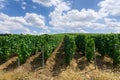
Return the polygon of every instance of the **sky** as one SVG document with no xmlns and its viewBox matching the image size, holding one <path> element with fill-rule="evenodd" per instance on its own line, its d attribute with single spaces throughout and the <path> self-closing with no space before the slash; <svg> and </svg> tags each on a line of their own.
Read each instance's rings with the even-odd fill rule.
<svg viewBox="0 0 120 80">
<path fill-rule="evenodd" d="M 6 33 L 17 34 L 46 34 L 65 33 L 112 33 L 120 33 L 120 0 L 0 0 L 0 34 Z"/>
</svg>

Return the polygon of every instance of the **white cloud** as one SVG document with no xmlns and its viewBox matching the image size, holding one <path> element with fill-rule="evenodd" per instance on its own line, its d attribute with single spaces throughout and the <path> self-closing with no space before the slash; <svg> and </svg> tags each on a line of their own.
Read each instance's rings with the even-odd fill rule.
<svg viewBox="0 0 120 80">
<path fill-rule="evenodd" d="M 82 32 L 87 32 L 83 30 L 86 29 L 92 29 L 96 30 L 97 29 L 104 28 L 105 26 L 105 25 L 98 23 L 95 22 L 100 19 L 101 19 L 101 18 L 98 13 L 91 9 L 86 10 L 84 9 L 83 9 L 79 11 L 76 9 L 71 9 L 69 5 L 67 5 L 64 1 L 63 4 L 58 4 L 60 5 L 56 6 L 54 11 L 49 14 L 51 15 L 49 15 L 51 19 L 51 21 L 49 22 L 51 26 L 56 27 L 61 27 L 65 29 L 71 29 L 68 31 L 72 30 L 71 31 L 73 30 L 77 32 L 81 31 Z M 77 31 L 75 30 L 79 30 L 79 31 Z M 82 29 L 80 30 L 78 29 Z"/>
<path fill-rule="evenodd" d="M 54 11 L 49 14 L 49 16 L 51 19 L 51 21 L 49 23 L 54 26 L 60 25 L 60 24 L 63 19 L 63 17 L 62 16 L 64 11 L 66 11 L 70 10 L 69 4 L 68 6 L 67 3 L 63 2 L 62 2 L 56 6 Z"/>
<path fill-rule="evenodd" d="M 9 33 L 13 31 L 13 32 L 17 30 L 23 32 L 29 32 L 29 29 L 26 27 L 24 27 L 25 22 L 21 20 L 25 20 L 21 17 L 9 17 L 8 15 L 1 13 L 0 14 L 0 32 L 3 33 L 9 32 Z"/>
<path fill-rule="evenodd" d="M 110 21 L 105 22 L 107 21 L 104 19 L 111 16 L 109 15 L 115 16 L 119 16 L 120 14 L 119 5 L 120 1 L 118 0 L 112 1 L 114 0 L 103 0 L 105 1 L 101 1 L 98 5 L 100 6 L 100 9 L 97 11 L 96 11 L 92 9 L 83 9 L 79 10 L 75 9 L 71 9 L 71 8 L 67 2 L 62 2 L 56 6 L 55 7 L 54 11 L 52 11 L 49 15 L 49 16 L 51 19 L 49 23 L 52 26 L 57 28 L 55 28 L 54 29 L 58 28 L 59 29 L 62 31 L 71 32 L 71 31 L 74 32 L 74 31 L 77 32 L 81 31 L 82 32 L 120 32 L 120 20 L 116 19 L 117 20 L 113 19 Z M 109 19 L 111 19 L 110 17 Z M 114 5 L 116 6 L 113 6 Z"/>
<path fill-rule="evenodd" d="M 42 15 L 38 15 L 34 13 L 26 13 L 26 15 L 25 16 L 17 17 L 11 17 L 3 13 L 0 13 L 0 33 L 7 33 L 5 32 L 14 33 L 12 32 L 19 33 L 29 33 L 30 35 L 30 33 L 34 34 L 36 30 L 35 27 L 36 29 L 37 27 L 37 31 L 41 31 L 37 33 L 44 33 L 49 31 L 47 28 L 47 26 L 45 26 L 44 17 Z M 32 30 L 29 28 L 32 27 L 35 29 Z"/>
<path fill-rule="evenodd" d="M 30 30 L 22 25 L 23 24 L 13 22 L 11 21 L 3 21 L 5 22 L 0 22 L 0 31 L 4 33 L 4 32 L 8 31 L 7 32 L 15 31 L 18 30 L 22 32 L 28 32 Z"/>
<path fill-rule="evenodd" d="M 83 33 L 92 32 L 120 32 L 120 20 L 119 18 L 115 18 L 116 16 L 120 16 L 120 0 L 103 0 L 98 3 L 98 6 L 101 8 L 97 11 L 96 11 L 92 9 L 84 9 L 84 8 L 80 10 L 74 9 L 71 8 L 70 3 L 65 1 L 66 0 L 32 0 L 34 4 L 35 3 L 41 4 L 46 7 L 50 7 L 53 6 L 54 8 L 54 9 L 49 15 L 50 20 L 49 23 L 50 27 L 46 26 L 45 21 L 45 17 L 41 15 L 39 15 L 35 13 L 26 13 L 25 16 L 17 17 L 11 17 L 2 13 L 0 13 L 0 32 L 12 32 L 17 31 L 25 33 L 41 34 L 46 33 L 57 33 L 74 32 L 85 32 Z M 27 3 L 24 1 L 26 0 L 22 0 L 21 7 L 24 11 L 26 9 Z M 34 5 L 33 8 L 36 8 Z M 15 1 L 19 1 L 21 0 L 17 0 Z M 3 1 L 5 0 L 0 0 Z M 112 17 L 114 18 L 109 18 Z M 39 28 L 39 32 L 38 30 Z"/>
<path fill-rule="evenodd" d="M 33 26 L 46 30 L 47 28 L 47 26 L 45 26 L 45 19 L 42 15 L 38 15 L 34 13 L 26 13 L 25 17 L 24 18 L 27 22 L 28 23 L 32 25 Z"/>
<path fill-rule="evenodd" d="M 50 19 L 51 19 L 49 23 L 51 26 L 56 27 L 59 29 L 61 29 L 61 26 L 63 30 L 68 29 L 74 30 L 72 29 L 76 28 L 87 29 L 87 28 L 94 29 L 92 28 L 96 29 L 100 29 L 100 25 L 102 29 L 103 28 L 106 26 L 104 24 L 96 23 L 96 21 L 104 17 L 105 15 L 106 14 L 102 14 L 99 12 L 100 13 L 93 11 L 95 10 L 89 9 L 87 10 L 83 9 L 79 11 L 76 9 L 71 9 L 70 5 L 69 7 L 70 3 L 68 2 L 66 2 L 62 0 L 54 0 L 56 1 L 50 0 L 32 0 L 33 2 L 41 4 L 47 7 L 53 6 L 55 7 L 54 11 L 49 14 Z"/>
<path fill-rule="evenodd" d="M 47 7 L 54 6 L 60 3 L 62 0 L 31 0 L 35 3 L 41 4 Z"/>
<path fill-rule="evenodd" d="M 120 0 L 104 0 L 102 1 L 97 5 L 101 7 L 100 10 L 100 12 L 105 14 L 106 13 L 110 15 L 116 16 L 120 16 L 120 9 L 119 11 L 120 7 Z"/>
<path fill-rule="evenodd" d="M 116 20 L 118 19 L 112 18 L 104 18 L 105 24 L 105 26 L 106 24 L 109 31 L 120 32 L 120 21 Z"/>
<path fill-rule="evenodd" d="M 68 12 L 67 13 L 64 17 L 67 18 L 69 19 L 67 20 L 71 19 L 71 21 L 88 21 L 92 22 L 97 20 L 98 18 L 99 20 L 99 14 L 98 16 L 97 12 L 93 11 L 95 10 L 89 9 L 87 10 L 83 9 L 80 11 L 76 10 L 72 10 Z"/>
</svg>

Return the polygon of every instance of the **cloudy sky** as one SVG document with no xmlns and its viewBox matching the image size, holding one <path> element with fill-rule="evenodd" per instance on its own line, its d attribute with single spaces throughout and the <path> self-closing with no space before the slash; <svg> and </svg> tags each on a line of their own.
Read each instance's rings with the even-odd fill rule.
<svg viewBox="0 0 120 80">
<path fill-rule="evenodd" d="M 120 0 L 0 0 L 0 33 L 5 33 L 22 34 L 20 33 L 27 34 L 32 34 L 55 33 L 79 33 L 105 33 L 116 32 L 116 33 L 120 32 Z"/>
</svg>

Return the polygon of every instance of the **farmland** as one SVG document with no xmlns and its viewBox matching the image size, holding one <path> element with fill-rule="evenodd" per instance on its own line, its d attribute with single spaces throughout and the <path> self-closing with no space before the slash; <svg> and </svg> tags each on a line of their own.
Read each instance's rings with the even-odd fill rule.
<svg viewBox="0 0 120 80">
<path fill-rule="evenodd" d="M 46 34 L 42 35 L 20 35 L 13 34 L 9 35 L 1 35 L 0 38 L 0 76 L 0 80 L 51 80 L 118 80 L 120 79 L 119 74 L 120 76 L 120 34 L 54 34 L 50 35 Z"/>
</svg>

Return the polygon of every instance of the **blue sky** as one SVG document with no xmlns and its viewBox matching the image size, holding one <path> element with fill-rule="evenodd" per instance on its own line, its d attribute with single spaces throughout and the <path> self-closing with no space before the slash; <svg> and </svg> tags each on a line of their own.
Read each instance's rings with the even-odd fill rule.
<svg viewBox="0 0 120 80">
<path fill-rule="evenodd" d="M 47 33 L 49 34 L 54 33 L 111 33 L 111 32 L 115 33 L 119 33 L 120 31 L 120 5 L 120 0 L 0 0 L 0 33 L 4 33 L 21 34 L 21 33 L 26 34 L 42 34 Z"/>
</svg>

